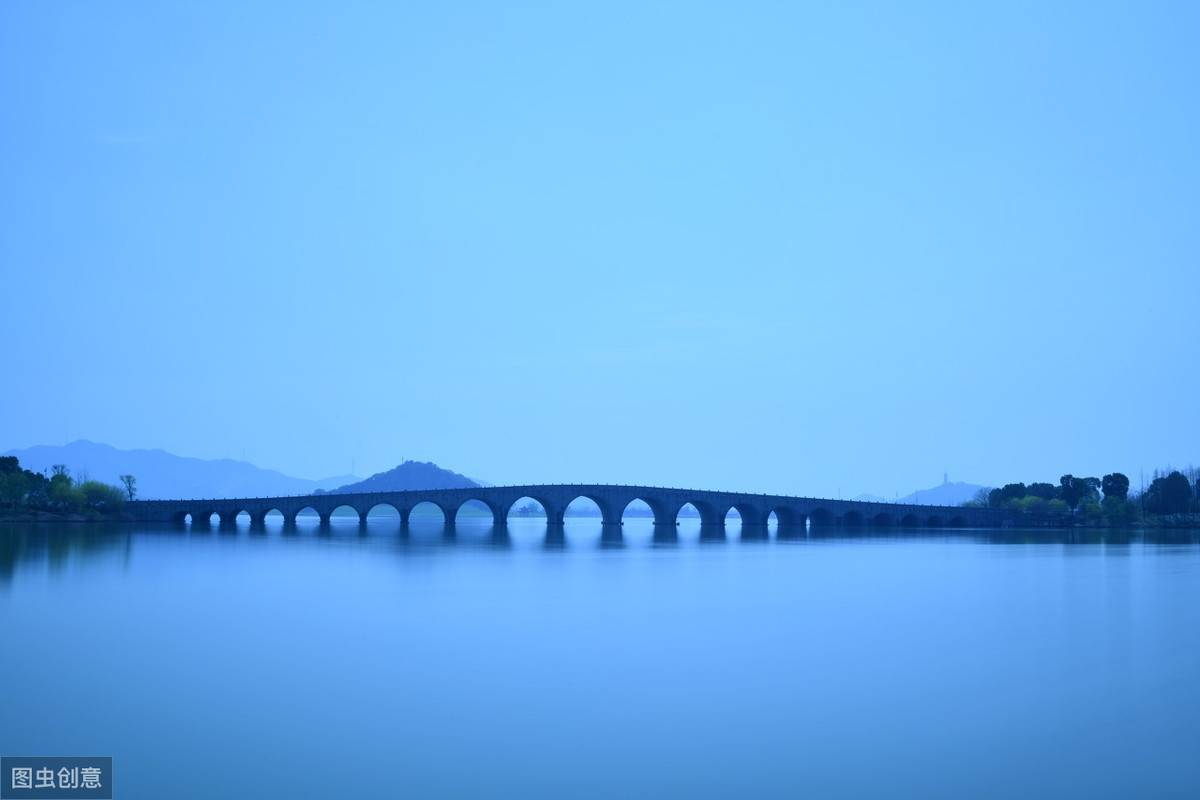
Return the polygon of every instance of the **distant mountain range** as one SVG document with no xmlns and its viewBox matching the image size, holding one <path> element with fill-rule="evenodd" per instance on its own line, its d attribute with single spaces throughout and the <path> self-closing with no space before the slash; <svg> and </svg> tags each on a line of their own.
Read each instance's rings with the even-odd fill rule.
<svg viewBox="0 0 1200 800">
<path fill-rule="evenodd" d="M 942 485 L 918 491 L 897 499 L 889 499 L 871 494 L 861 494 L 852 499 L 862 502 L 895 503 L 921 505 L 956 506 L 973 499 L 980 490 L 988 487 L 967 483 L 945 481 Z"/>
<path fill-rule="evenodd" d="M 344 485 L 358 480 L 358 476 L 346 475 L 317 480 L 293 477 L 273 470 L 263 469 L 246 462 L 227 459 L 207 460 L 177 456 L 162 450 L 121 450 L 105 444 L 79 440 L 63 446 L 38 446 L 7 451 L 4 455 L 17 456 L 23 468 L 48 472 L 55 464 L 65 465 L 76 478 L 83 476 L 117 485 L 121 474 L 133 474 L 137 479 L 139 499 L 167 499 L 213 497 L 245 497 L 307 494 Z"/>
<path fill-rule="evenodd" d="M 87 477 L 113 484 L 119 484 L 119 475 L 131 474 L 137 477 L 138 499 L 163 499 L 280 496 L 338 491 L 351 493 L 416 489 L 473 488 L 484 484 L 428 462 L 407 461 L 391 470 L 373 475 L 365 480 L 353 475 L 336 476 L 319 480 L 299 478 L 232 459 L 207 460 L 177 456 L 162 450 L 121 450 L 105 444 L 79 440 L 64 446 L 40 446 L 11 450 L 2 455 L 17 456 L 23 468 L 48 473 L 54 465 L 65 465 L 75 477 Z"/>
<path fill-rule="evenodd" d="M 990 488 L 985 486 L 961 482 L 953 482 L 945 481 L 941 485 L 928 489 L 917 491 L 901 498 L 897 502 L 905 504 L 949 506 L 957 506 L 973 499 L 981 489 Z"/>
<path fill-rule="evenodd" d="M 357 493 L 419 489 L 475 488 L 486 484 L 429 462 L 406 461 L 394 468 L 362 479 L 352 475 L 336 476 L 318 480 L 299 478 L 232 459 L 207 460 L 177 456 L 162 450 L 124 450 L 86 440 L 79 440 L 63 446 L 38 446 L 8 451 L 2 455 L 16 456 L 25 469 L 49 472 L 54 465 L 65 464 L 73 475 L 118 484 L 120 474 L 132 474 L 137 478 L 139 499 L 251 497 L 337 492 Z M 945 481 L 941 485 L 918 491 L 894 501 L 866 493 L 855 498 L 862 501 L 954 506 L 973 499 L 983 486 L 960 482 Z M 650 510 L 636 503 L 629 513 L 648 515 Z M 594 513 L 594 509 L 571 509 L 572 515 Z"/>
<path fill-rule="evenodd" d="M 429 489 L 475 488 L 484 485 L 466 476 L 442 468 L 431 462 L 410 461 L 404 462 L 393 469 L 375 474 L 364 480 L 360 480 L 337 487 L 336 492 L 357 493 Z"/>
</svg>

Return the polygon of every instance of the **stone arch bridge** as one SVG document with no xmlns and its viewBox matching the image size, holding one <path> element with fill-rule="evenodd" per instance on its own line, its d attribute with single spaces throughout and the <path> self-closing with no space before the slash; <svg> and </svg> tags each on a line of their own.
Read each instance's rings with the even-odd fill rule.
<svg viewBox="0 0 1200 800">
<path fill-rule="evenodd" d="M 641 486 L 572 484 L 557 484 L 398 491 L 369 493 L 328 493 L 285 497 L 131 501 L 124 508 L 139 521 L 184 523 L 188 517 L 202 525 L 217 514 L 222 526 L 232 526 L 240 513 L 247 513 L 253 525 L 263 525 L 268 512 L 279 511 L 287 524 L 294 524 L 299 513 L 311 509 L 326 526 L 335 510 L 345 506 L 355 511 L 364 525 L 372 508 L 389 505 L 399 513 L 402 525 L 407 525 L 414 506 L 429 502 L 441 510 L 447 525 L 452 527 L 461 506 L 475 500 L 490 509 L 496 526 L 506 525 L 510 511 L 523 501 L 534 500 L 545 509 L 548 527 L 562 527 L 567 506 L 581 497 L 593 501 L 598 508 L 605 528 L 620 527 L 625 510 L 635 499 L 643 502 L 652 510 L 655 526 L 675 528 L 682 508 L 690 504 L 699 515 L 702 528 L 711 531 L 723 529 L 728 512 L 735 509 L 741 516 L 743 535 L 766 531 L 769 515 L 774 514 L 781 532 L 811 527 L 847 527 L 872 526 L 969 528 L 1000 527 L 1010 520 L 1004 512 L 990 509 L 896 504 Z"/>
</svg>

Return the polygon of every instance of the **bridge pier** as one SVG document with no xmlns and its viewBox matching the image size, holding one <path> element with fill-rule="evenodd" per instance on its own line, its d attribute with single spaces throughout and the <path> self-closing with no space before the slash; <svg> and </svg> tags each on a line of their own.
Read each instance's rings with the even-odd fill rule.
<svg viewBox="0 0 1200 800">
<path fill-rule="evenodd" d="M 655 522 L 653 528 L 652 541 L 656 544 L 676 544 L 679 540 L 677 524 L 673 523 L 667 524 Z"/>
<path fill-rule="evenodd" d="M 319 521 L 320 527 L 325 528 L 330 527 L 331 523 L 331 512 L 318 512 L 319 517 Z"/>
<path fill-rule="evenodd" d="M 511 539 L 509 530 L 507 524 L 494 524 L 491 529 L 488 540 L 491 546 L 499 548 L 506 548 L 511 546 Z"/>
<path fill-rule="evenodd" d="M 547 506 L 544 505 L 547 521 L 548 528 L 563 528 L 565 524 L 565 508 L 561 507 Z"/>
<path fill-rule="evenodd" d="M 623 529 L 620 523 L 606 523 L 602 522 L 601 529 L 601 545 L 607 547 L 619 547 L 624 545 Z"/>
<path fill-rule="evenodd" d="M 565 532 L 565 527 L 562 525 L 547 525 L 543 541 L 544 545 L 547 549 L 559 549 L 565 547 L 566 543 Z"/>
<path fill-rule="evenodd" d="M 743 521 L 741 528 L 740 538 L 744 540 L 763 541 L 769 539 L 768 526 L 766 521 L 759 521 L 747 522 Z"/>
<path fill-rule="evenodd" d="M 806 525 L 802 522 L 786 522 L 780 521 L 777 528 L 777 539 L 792 540 L 805 538 L 807 532 Z"/>
</svg>

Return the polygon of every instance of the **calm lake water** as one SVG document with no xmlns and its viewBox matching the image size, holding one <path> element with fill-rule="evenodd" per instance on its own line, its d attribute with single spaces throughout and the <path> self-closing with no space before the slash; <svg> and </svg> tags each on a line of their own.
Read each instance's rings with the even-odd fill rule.
<svg viewBox="0 0 1200 800">
<path fill-rule="evenodd" d="M 677 545 L 655 546 L 649 520 L 627 521 L 623 547 L 601 546 L 598 520 L 570 520 L 564 545 L 546 547 L 542 521 L 524 518 L 497 542 L 485 520 L 459 525 L 453 542 L 431 521 L 401 537 L 393 520 L 373 521 L 363 535 L 353 520 L 336 521 L 327 535 L 302 523 L 295 535 L 269 525 L 266 532 L 0 525 L 0 753 L 8 755 L 112 755 L 117 798 L 274 797 L 682 797 L 1161 798 L 1200 795 L 1200 531 L 1157 542 L 1117 537 L 1068 542 L 1056 534 L 866 536 L 758 542 L 702 542 L 685 521 Z"/>
</svg>

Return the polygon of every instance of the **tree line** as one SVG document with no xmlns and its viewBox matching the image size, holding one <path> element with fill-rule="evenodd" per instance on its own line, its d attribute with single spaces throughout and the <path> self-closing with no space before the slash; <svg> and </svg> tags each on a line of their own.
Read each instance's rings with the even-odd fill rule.
<svg viewBox="0 0 1200 800">
<path fill-rule="evenodd" d="M 22 468 L 16 456 L 0 457 L 0 508 L 18 511 L 42 511 L 56 513 L 112 514 L 120 511 L 125 502 L 136 496 L 136 479 L 131 475 L 121 475 L 121 487 L 90 479 L 85 475 L 73 477 L 65 465 L 53 465 L 50 475 Z"/>
<path fill-rule="evenodd" d="M 1184 470 L 1156 471 L 1149 486 L 1142 491 L 1131 495 L 1129 477 L 1116 471 L 1100 478 L 1063 475 L 1056 484 L 1045 482 L 1011 483 L 999 488 L 982 490 L 969 505 L 1003 509 L 1027 515 L 1069 515 L 1090 522 L 1117 524 L 1128 524 L 1143 519 L 1200 512 L 1200 470 L 1190 467 Z"/>
</svg>

